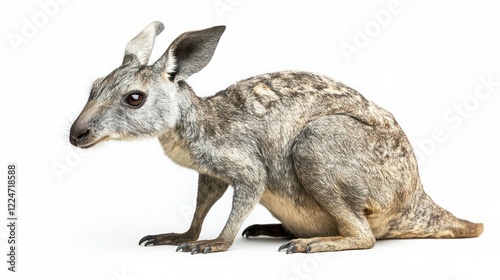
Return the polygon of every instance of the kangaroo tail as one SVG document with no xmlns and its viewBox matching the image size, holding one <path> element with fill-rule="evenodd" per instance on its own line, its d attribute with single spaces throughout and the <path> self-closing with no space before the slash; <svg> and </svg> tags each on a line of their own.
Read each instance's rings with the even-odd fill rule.
<svg viewBox="0 0 500 280">
<path fill-rule="evenodd" d="M 465 238 L 478 237 L 483 231 L 484 227 L 482 223 L 474 223 L 464 220 L 458 218 L 446 210 L 437 205 L 428 195 L 423 192 L 418 198 L 414 200 L 412 204 L 395 219 L 390 222 L 390 230 L 381 238 Z"/>
</svg>

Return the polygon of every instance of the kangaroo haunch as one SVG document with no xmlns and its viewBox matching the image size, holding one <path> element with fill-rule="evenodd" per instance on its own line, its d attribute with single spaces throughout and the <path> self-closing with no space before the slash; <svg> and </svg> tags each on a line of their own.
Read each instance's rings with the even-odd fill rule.
<svg viewBox="0 0 500 280">
<path fill-rule="evenodd" d="M 225 27 L 221 26 L 181 34 L 154 64 L 148 65 L 155 38 L 164 28 L 160 22 L 153 22 L 127 44 L 122 65 L 105 77 L 94 81 L 88 102 L 70 129 L 70 142 L 77 147 L 88 148 L 107 139 L 123 140 L 145 137 L 158 137 L 166 155 L 178 164 L 199 171 L 197 203 L 191 227 L 184 233 L 170 233 L 144 236 L 138 243 L 148 245 L 179 245 L 177 250 L 194 253 L 225 251 L 231 246 L 244 220 L 260 201 L 282 224 L 253 225 L 243 231 L 244 236 L 251 237 L 263 235 L 293 238 L 281 247 L 288 253 L 334 251 L 371 248 L 377 239 L 402 238 L 458 238 L 480 236 L 484 226 L 459 219 L 434 203 L 422 188 L 413 149 L 403 131 L 390 113 L 341 83 L 324 76 L 303 72 L 288 71 L 261 75 L 238 82 L 211 97 L 198 98 L 186 81 L 188 77 L 204 68 L 210 61 Z M 230 185 L 234 187 L 232 207 L 227 223 L 218 237 L 213 240 L 197 241 L 205 215 Z"/>
</svg>

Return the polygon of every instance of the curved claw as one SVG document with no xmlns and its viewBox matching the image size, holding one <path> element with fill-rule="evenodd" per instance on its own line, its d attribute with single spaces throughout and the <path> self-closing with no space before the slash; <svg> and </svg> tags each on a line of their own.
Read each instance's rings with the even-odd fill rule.
<svg viewBox="0 0 500 280">
<path fill-rule="evenodd" d="M 201 247 L 197 246 L 191 250 L 191 255 L 192 255 L 196 254 L 200 252 L 200 248 Z"/>
<path fill-rule="evenodd" d="M 286 254 L 288 254 L 295 253 L 296 251 L 296 249 L 294 245 L 293 244 L 287 248 Z"/>
<path fill-rule="evenodd" d="M 156 240 L 157 239 L 153 238 L 149 240 L 143 245 L 145 246 L 154 245 L 156 241 Z"/>
<path fill-rule="evenodd" d="M 187 243 L 183 243 L 177 247 L 176 252 L 178 252 L 182 250 L 184 252 L 185 252 L 188 245 Z"/>
<path fill-rule="evenodd" d="M 305 252 L 306 254 L 310 253 L 312 249 L 311 245 L 307 245 Z"/>
<path fill-rule="evenodd" d="M 139 244 L 140 246 L 143 242 L 147 241 L 149 242 L 150 240 L 154 240 L 156 241 L 153 236 L 149 235 L 147 235 L 140 239 Z"/>
<path fill-rule="evenodd" d="M 283 249 L 287 249 L 290 245 L 292 245 L 293 242 L 291 241 L 289 242 L 288 242 L 280 246 L 278 249 L 279 252 L 283 250 Z"/>
<path fill-rule="evenodd" d="M 242 233 L 242 237 L 250 238 L 248 237 L 250 236 L 246 235 L 248 232 L 248 227 L 245 229 L 244 230 Z"/>
<path fill-rule="evenodd" d="M 212 250 L 211 246 L 207 246 L 203 251 L 203 254 L 206 254 L 211 252 Z"/>
</svg>

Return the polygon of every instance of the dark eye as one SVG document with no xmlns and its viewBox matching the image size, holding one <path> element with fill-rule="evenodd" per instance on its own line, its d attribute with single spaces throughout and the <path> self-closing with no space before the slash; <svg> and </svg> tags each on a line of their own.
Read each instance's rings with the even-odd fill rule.
<svg viewBox="0 0 500 280">
<path fill-rule="evenodd" d="M 146 97 L 144 93 L 139 91 L 135 91 L 131 92 L 126 96 L 125 101 L 127 104 L 135 108 L 136 108 L 140 107 L 143 103 Z"/>
</svg>

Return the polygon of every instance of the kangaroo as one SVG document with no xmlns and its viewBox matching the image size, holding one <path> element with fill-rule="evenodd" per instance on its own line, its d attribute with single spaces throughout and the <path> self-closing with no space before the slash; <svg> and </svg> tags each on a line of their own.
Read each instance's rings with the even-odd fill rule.
<svg viewBox="0 0 500 280">
<path fill-rule="evenodd" d="M 289 238 L 278 250 L 288 253 L 307 253 L 372 248 L 378 239 L 405 238 L 462 238 L 479 236 L 483 230 L 483 224 L 462 220 L 440 207 L 424 192 L 419 176 L 416 158 L 408 139 L 392 115 L 348 86 L 324 76 L 305 72 L 288 71 L 259 75 L 236 83 L 210 97 L 199 98 L 185 81 L 209 63 L 226 26 L 217 26 L 202 30 L 183 33 L 173 41 L 164 54 L 153 65 L 148 64 L 156 36 L 164 30 L 164 24 L 153 21 L 127 44 L 122 65 L 105 77 L 94 82 L 86 105 L 71 127 L 69 141 L 75 147 L 88 148 L 107 140 L 125 140 L 157 136 L 166 156 L 179 165 L 199 172 L 196 208 L 191 225 L 186 232 L 148 235 L 139 240 L 139 245 L 178 245 L 177 250 L 194 254 L 225 251 L 231 246 L 247 216 L 259 202 L 282 224 L 251 225 L 242 232 L 244 237 L 267 236 Z M 233 187 L 232 208 L 227 221 L 219 236 L 212 240 L 198 240 L 205 216 L 230 185 Z"/>
</svg>

